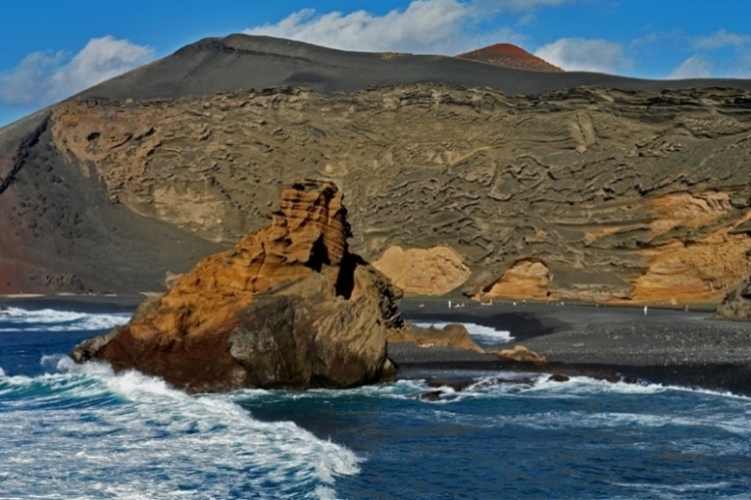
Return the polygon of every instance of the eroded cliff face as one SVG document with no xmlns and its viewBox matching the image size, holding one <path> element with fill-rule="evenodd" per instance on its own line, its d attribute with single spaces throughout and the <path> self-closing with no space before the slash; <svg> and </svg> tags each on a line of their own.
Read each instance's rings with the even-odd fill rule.
<svg viewBox="0 0 751 500">
<path fill-rule="evenodd" d="M 436 290 L 461 285 L 469 295 L 570 298 L 586 300 L 676 302 L 718 300 L 751 271 L 746 253 L 751 250 L 748 171 L 751 154 L 751 93 L 724 89 L 666 91 L 655 93 L 580 88 L 531 96 L 510 97 L 490 89 L 466 89 L 428 84 L 374 88 L 351 95 L 324 96 L 296 87 L 224 93 L 209 97 L 134 101 L 68 101 L 53 108 L 50 133 L 67 161 L 103 183 L 110 199 L 145 217 L 160 220 L 209 241 L 224 244 L 260 227 L 280 185 L 305 176 L 337 181 L 350 200 L 351 222 L 361 229 L 352 241 L 353 249 L 368 259 L 389 259 L 388 249 L 398 247 L 406 251 L 444 247 L 458 256 L 455 269 L 469 268 L 467 277 L 460 272 L 445 280 L 436 266 L 424 266 L 422 279 L 406 283 L 403 266 L 383 270 L 409 292 L 426 293 L 425 284 L 436 283 Z"/>
</svg>

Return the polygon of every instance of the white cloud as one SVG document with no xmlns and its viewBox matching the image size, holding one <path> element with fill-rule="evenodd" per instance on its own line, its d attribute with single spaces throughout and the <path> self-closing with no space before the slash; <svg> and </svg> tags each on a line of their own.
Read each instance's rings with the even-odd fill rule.
<svg viewBox="0 0 751 500">
<path fill-rule="evenodd" d="M 632 67 L 633 61 L 625 57 L 621 45 L 600 39 L 564 38 L 540 47 L 534 54 L 547 61 L 568 71 L 587 71 L 609 73 L 614 73 L 622 69 L 628 69 Z"/>
<path fill-rule="evenodd" d="M 496 0 L 494 3 L 506 9 L 520 12 L 532 10 L 541 7 L 552 7 L 559 6 L 565 3 L 572 3 L 578 0 L 506 0 L 498 1 Z"/>
<path fill-rule="evenodd" d="M 751 35 L 741 35 L 733 33 L 730 33 L 723 29 L 721 29 L 712 35 L 703 37 L 698 37 L 694 42 L 695 49 L 706 50 L 713 50 L 731 46 L 740 49 L 747 45 L 751 45 Z"/>
<path fill-rule="evenodd" d="M 710 61 L 699 55 L 695 55 L 685 60 L 682 64 L 672 71 L 668 77 L 668 79 L 680 79 L 703 78 L 709 77 L 712 75 L 713 65 Z"/>
<path fill-rule="evenodd" d="M 380 16 L 361 10 L 346 14 L 342 12 L 319 13 L 312 9 L 306 9 L 295 12 L 276 24 L 269 24 L 244 30 L 246 34 L 265 35 L 302 41 L 344 50 L 409 52 L 453 55 L 498 42 L 522 43 L 525 37 L 508 27 L 498 28 L 495 32 L 479 34 L 473 29 L 477 23 L 481 23 L 503 11 L 507 11 L 522 15 L 538 7 L 555 6 L 580 0 L 414 0 L 403 10 L 396 9 Z"/>
<path fill-rule="evenodd" d="M 5 104 L 41 107 L 71 95 L 147 62 L 153 58 L 153 49 L 137 45 L 127 40 L 120 40 L 110 36 L 105 37 L 91 39 L 81 51 L 71 58 L 65 53 L 48 54 L 39 52 L 30 54 L 25 58 L 11 71 L 0 73 L 0 102 Z"/>
<path fill-rule="evenodd" d="M 415 0 L 403 11 L 394 10 L 383 16 L 377 16 L 362 10 L 346 14 L 335 12 L 324 14 L 318 14 L 312 9 L 306 9 L 292 14 L 277 24 L 246 30 L 248 34 L 273 36 L 298 40 L 346 50 L 428 52 L 447 48 L 457 43 L 462 36 L 461 24 L 467 20 L 471 13 L 468 5 L 454 0 Z"/>
</svg>

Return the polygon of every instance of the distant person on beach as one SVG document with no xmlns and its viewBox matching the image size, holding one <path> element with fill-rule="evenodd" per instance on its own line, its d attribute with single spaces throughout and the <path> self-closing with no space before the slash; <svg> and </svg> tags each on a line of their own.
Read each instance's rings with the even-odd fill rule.
<svg viewBox="0 0 751 500">
<path fill-rule="evenodd" d="M 648 306 L 645 305 L 644 308 L 644 315 L 646 316 L 648 313 Z"/>
<path fill-rule="evenodd" d="M 452 303 L 450 299 L 448 301 L 448 309 L 451 309 L 452 307 Z"/>
</svg>

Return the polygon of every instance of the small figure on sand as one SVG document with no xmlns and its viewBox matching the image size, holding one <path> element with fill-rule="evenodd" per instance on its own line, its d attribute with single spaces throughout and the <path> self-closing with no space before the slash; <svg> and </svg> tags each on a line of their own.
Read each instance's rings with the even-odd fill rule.
<svg viewBox="0 0 751 500">
<path fill-rule="evenodd" d="M 448 301 L 448 309 L 451 309 L 452 307 L 452 303 L 450 299 Z"/>
<path fill-rule="evenodd" d="M 646 304 L 644 307 L 644 315 L 646 316 L 648 313 L 648 307 Z"/>
</svg>

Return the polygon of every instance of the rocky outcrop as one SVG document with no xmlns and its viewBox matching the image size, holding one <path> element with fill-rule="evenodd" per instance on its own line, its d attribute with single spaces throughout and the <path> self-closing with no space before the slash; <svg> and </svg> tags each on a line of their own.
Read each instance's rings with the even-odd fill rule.
<svg viewBox="0 0 751 500">
<path fill-rule="evenodd" d="M 491 352 L 500 359 L 522 363 L 531 363 L 541 365 L 547 363 L 546 357 L 528 349 L 521 345 L 517 345 L 512 348 Z"/>
<path fill-rule="evenodd" d="M 716 318 L 740 320 L 751 320 L 751 279 L 747 279 L 729 292 L 720 305 L 716 308 L 715 315 Z"/>
<path fill-rule="evenodd" d="M 388 248 L 372 265 L 391 279 L 393 283 L 407 293 L 422 295 L 443 295 L 463 285 L 471 275 L 470 269 L 462 262 L 461 257 L 448 247 L 439 246 L 427 249 L 415 248 L 404 250 L 398 246 Z"/>
<path fill-rule="evenodd" d="M 513 264 L 510 269 L 505 272 L 498 281 L 487 287 L 475 298 L 482 300 L 505 297 L 513 298 L 522 297 L 541 300 L 550 298 L 548 287 L 550 280 L 550 271 L 543 261 L 535 259 L 523 259 Z"/>
<path fill-rule="evenodd" d="M 389 343 L 408 342 L 416 343 L 421 347 L 426 348 L 448 346 L 478 352 L 486 352 L 481 347 L 472 340 L 465 326 L 458 324 L 449 324 L 440 329 L 431 326 L 428 328 L 421 328 L 411 324 L 406 323 L 403 328 L 396 330 L 389 330 L 388 339 Z"/>
<path fill-rule="evenodd" d="M 172 384 L 193 391 L 229 390 L 244 387 L 349 387 L 377 381 L 394 371 L 386 355 L 386 332 L 401 325 L 397 307 L 402 294 L 378 272 L 348 250 L 347 238 L 350 234 L 340 190 L 329 182 L 308 181 L 296 183 L 283 191 L 279 210 L 273 213 L 271 225 L 242 239 L 233 249 L 205 257 L 189 272 L 183 275 L 165 295 L 142 303 L 130 323 L 101 338 L 82 343 L 71 354 L 76 361 L 103 360 L 118 370 L 134 368 L 148 374 L 160 376 Z"/>
</svg>

